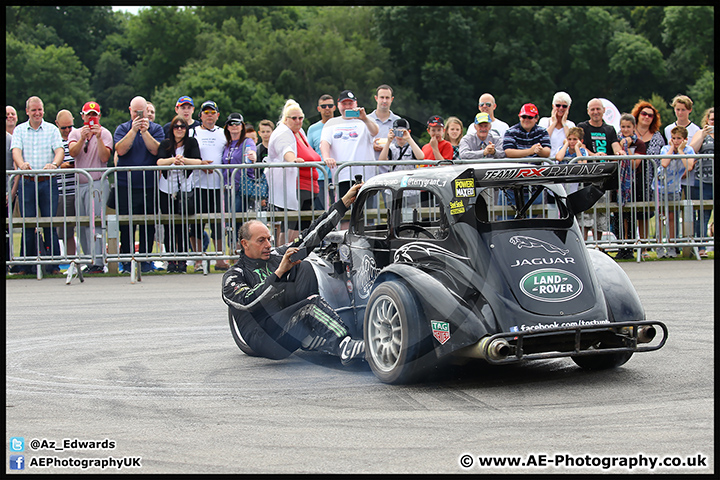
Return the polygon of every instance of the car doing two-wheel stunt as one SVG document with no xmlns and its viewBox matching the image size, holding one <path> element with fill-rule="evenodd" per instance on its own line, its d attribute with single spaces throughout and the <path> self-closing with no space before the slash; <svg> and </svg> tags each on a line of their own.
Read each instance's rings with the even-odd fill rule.
<svg viewBox="0 0 720 480">
<path fill-rule="evenodd" d="M 372 177 L 363 186 L 352 209 L 349 230 L 330 232 L 322 247 L 308 257 L 316 272 L 321 294 L 336 310 L 357 337 L 364 337 L 367 361 L 375 375 L 385 383 L 407 383 L 421 380 L 453 358 L 479 358 L 494 365 L 567 356 L 584 369 L 614 368 L 627 362 L 634 353 L 661 349 L 668 336 L 664 323 L 647 320 L 638 296 L 624 271 L 606 254 L 586 247 L 575 215 L 590 209 L 607 191 L 618 185 L 616 162 L 543 166 L 513 163 L 469 164 L 396 171 Z M 579 189 L 568 196 L 562 184 L 579 182 Z"/>
</svg>

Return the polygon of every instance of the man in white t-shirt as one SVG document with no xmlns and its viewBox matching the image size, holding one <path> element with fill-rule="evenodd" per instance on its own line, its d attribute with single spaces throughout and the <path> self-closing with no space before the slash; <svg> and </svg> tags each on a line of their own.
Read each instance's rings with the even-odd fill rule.
<svg viewBox="0 0 720 480">
<path fill-rule="evenodd" d="M 215 164 L 222 164 L 222 156 L 226 144 L 226 140 L 223 128 L 216 125 L 219 115 L 219 109 L 214 101 L 205 101 L 201 107 L 201 125 L 195 128 L 195 137 L 198 142 L 202 159 L 204 165 Z M 198 170 L 194 173 L 195 181 L 195 192 L 196 212 L 205 213 L 219 213 L 221 209 L 221 198 L 223 179 L 221 170 L 211 170 L 209 174 L 203 170 Z M 223 245 L 223 233 L 219 220 L 210 220 L 211 233 L 218 251 L 223 251 L 218 247 Z M 191 242 L 196 252 L 202 251 L 202 234 L 195 238 L 195 233 L 191 227 Z M 227 270 L 228 266 L 227 262 L 223 260 L 217 260 L 215 268 L 219 270 Z M 196 272 L 201 268 L 201 262 L 196 261 Z"/>
<path fill-rule="evenodd" d="M 478 108 L 481 113 L 487 113 L 491 120 L 491 132 L 494 131 L 502 139 L 505 132 L 509 127 L 507 123 L 495 117 L 494 112 L 497 106 L 493 95 L 484 92 L 479 98 Z M 475 127 L 474 118 L 469 124 L 467 134 L 475 131 Z"/>
<path fill-rule="evenodd" d="M 689 117 L 693 108 L 693 102 L 688 96 L 680 94 L 675 96 L 671 102 L 676 117 L 676 121 L 666 126 L 664 130 L 666 140 L 668 145 L 670 145 L 672 136 L 671 131 L 677 126 L 681 126 L 686 128 L 688 133 L 688 139 L 692 139 L 696 132 L 701 131 L 700 127 L 690 120 Z M 683 190 L 688 191 L 690 186 L 694 185 L 696 178 L 694 174 L 685 177 L 681 179 L 681 183 Z M 689 197 L 689 192 L 686 192 L 686 197 Z"/>
<path fill-rule="evenodd" d="M 357 98 L 351 90 L 343 90 L 338 99 L 338 108 L 341 116 L 330 119 L 323 128 L 320 147 L 323 159 L 330 165 L 339 162 L 364 161 L 375 161 L 375 156 L 373 145 L 373 139 L 378 133 L 379 129 L 374 120 L 370 119 L 363 108 L 357 106 Z M 363 181 L 375 175 L 375 168 L 371 166 L 355 166 L 342 169 L 339 175 L 336 195 L 340 198 L 349 190 L 356 175 L 363 175 Z"/>
</svg>

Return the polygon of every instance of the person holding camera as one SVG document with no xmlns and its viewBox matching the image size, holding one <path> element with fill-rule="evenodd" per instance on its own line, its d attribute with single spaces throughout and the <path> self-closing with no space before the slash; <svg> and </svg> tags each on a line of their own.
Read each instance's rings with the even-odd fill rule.
<svg viewBox="0 0 720 480">
<path fill-rule="evenodd" d="M 94 168 L 105 168 L 112 152 L 113 138 L 111 132 L 100 124 L 101 114 L 101 107 L 97 102 L 91 101 L 84 104 L 81 111 L 83 127 L 79 129 L 74 129 L 68 134 L 69 153 L 75 160 L 75 168 L 85 169 Z M 101 202 L 102 198 L 107 198 L 109 190 L 109 183 L 106 178 L 101 185 L 102 172 L 98 171 L 89 172 L 95 189 L 101 192 L 101 197 L 93 195 L 87 175 L 77 175 L 76 189 L 77 205 L 77 213 L 81 216 L 91 215 L 93 211 L 99 216 L 102 208 Z M 91 228 L 87 226 L 80 226 L 79 233 L 79 239 L 82 250 L 86 255 L 91 253 L 90 243 L 95 242 L 93 264 L 84 272 L 89 274 L 104 273 L 103 259 L 104 245 L 102 238 L 93 238 Z"/>
<path fill-rule="evenodd" d="M 345 90 L 340 93 L 337 101 L 338 109 L 341 116 L 330 119 L 325 125 L 322 130 L 320 146 L 322 158 L 330 168 L 334 170 L 338 162 L 365 161 L 374 161 L 373 139 L 379 132 L 378 125 L 366 113 L 364 107 L 358 107 L 357 98 L 351 90 Z M 342 197 L 351 187 L 353 178 L 357 175 L 364 175 L 365 180 L 375 175 L 375 168 L 370 166 L 357 166 L 344 169 L 340 172 L 338 179 L 338 196 Z"/>
<path fill-rule="evenodd" d="M 114 134 L 115 148 L 118 155 L 116 166 L 126 167 L 156 166 L 159 147 L 165 136 L 161 126 L 149 120 L 146 113 L 147 101 L 141 96 L 136 96 L 131 100 L 129 108 L 131 120 L 118 126 Z M 116 175 L 117 211 L 118 215 L 127 215 L 132 211 L 133 215 L 151 215 L 156 213 L 156 172 L 148 170 L 131 172 L 119 171 Z M 130 231 L 130 225 L 120 225 L 120 254 L 128 254 L 134 251 L 134 228 L 139 227 L 139 253 L 151 253 L 155 235 L 155 226 L 152 220 L 133 222 L 133 232 Z M 141 268 L 144 273 L 152 269 L 150 262 L 142 262 Z M 129 274 L 129 262 L 123 262 L 123 271 Z"/>
<path fill-rule="evenodd" d="M 402 118 L 398 118 L 393 123 L 393 128 L 388 131 L 388 140 L 381 151 L 379 157 L 380 161 L 424 160 L 424 155 L 421 149 L 412 137 L 408 121 Z M 398 170 L 405 170 L 417 168 L 413 165 L 398 165 L 390 167 L 393 171 Z"/>
</svg>

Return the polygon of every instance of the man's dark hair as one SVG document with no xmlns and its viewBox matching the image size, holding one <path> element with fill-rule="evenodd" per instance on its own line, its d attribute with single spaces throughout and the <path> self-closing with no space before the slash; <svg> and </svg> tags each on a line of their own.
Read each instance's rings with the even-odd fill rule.
<svg viewBox="0 0 720 480">
<path fill-rule="evenodd" d="M 394 93 L 392 87 L 386 84 L 385 84 L 378 86 L 376 90 L 376 94 L 378 93 L 380 89 L 387 89 L 391 91 L 391 96 Z"/>
<path fill-rule="evenodd" d="M 333 96 L 332 96 L 328 94 L 324 94 L 319 98 L 318 103 L 321 101 L 328 100 L 334 100 Z"/>
</svg>

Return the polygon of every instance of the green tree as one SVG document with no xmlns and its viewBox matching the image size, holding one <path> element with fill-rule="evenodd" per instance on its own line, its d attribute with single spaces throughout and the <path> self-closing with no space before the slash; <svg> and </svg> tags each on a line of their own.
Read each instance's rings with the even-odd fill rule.
<svg viewBox="0 0 720 480">
<path fill-rule="evenodd" d="M 6 32 L 6 104 L 15 106 L 19 112 L 24 112 L 26 99 L 32 96 L 39 96 L 43 101 L 47 120 L 53 119 L 59 109 L 67 109 L 77 113 L 90 94 L 89 72 L 76 56 L 72 48 L 50 45 L 44 48 L 18 40 L 14 35 Z"/>
<path fill-rule="evenodd" d="M 714 79 L 714 72 L 709 71 L 705 71 L 702 75 L 693 85 L 688 88 L 688 94 L 693 101 L 693 110 L 690 116 L 691 120 L 700 126 L 703 115 L 706 109 L 714 106 L 714 90 L 715 86 Z"/>
<path fill-rule="evenodd" d="M 137 54 L 137 63 L 132 66 L 131 83 L 135 88 L 136 94 L 148 97 L 155 88 L 163 84 L 174 84 L 181 67 L 196 58 L 195 49 L 199 47 L 196 42 L 197 35 L 203 28 L 203 24 L 190 8 L 179 8 L 175 6 L 155 6 L 142 10 L 130 19 L 127 26 L 126 39 Z"/>
<path fill-rule="evenodd" d="M 60 47 L 67 45 L 71 46 L 82 63 L 91 71 L 102 52 L 100 45 L 106 36 L 119 31 L 119 23 L 110 6 L 94 6 L 90 5 L 74 6 L 51 6 L 24 5 L 20 6 L 6 6 L 6 31 L 15 33 L 16 37 L 43 47 L 53 45 Z"/>
<path fill-rule="evenodd" d="M 215 67 L 201 66 L 195 63 L 182 67 L 178 82 L 171 86 L 164 86 L 157 90 L 151 99 L 156 107 L 158 124 L 170 121 L 175 114 L 174 110 L 176 99 L 183 95 L 190 95 L 196 102 L 196 108 L 199 109 L 200 102 L 211 100 L 216 102 L 220 110 L 219 125 L 223 125 L 228 114 L 232 112 L 240 112 L 249 122 L 256 122 L 274 113 L 279 114 L 285 99 L 278 94 L 268 91 L 265 85 L 249 79 L 245 68 L 236 62 Z"/>
<path fill-rule="evenodd" d="M 714 6 L 672 6 L 664 8 L 665 16 L 662 23 L 662 35 L 664 44 L 672 49 L 672 53 L 666 59 L 668 75 L 670 82 L 668 95 L 672 96 L 678 92 L 683 92 L 708 70 L 714 70 Z"/>
</svg>

